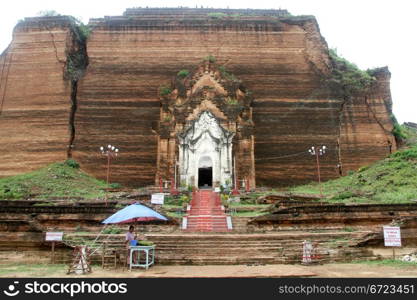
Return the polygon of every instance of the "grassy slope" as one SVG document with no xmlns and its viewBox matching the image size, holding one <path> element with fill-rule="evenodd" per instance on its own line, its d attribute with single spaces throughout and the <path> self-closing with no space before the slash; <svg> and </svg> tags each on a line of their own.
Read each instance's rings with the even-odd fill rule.
<svg viewBox="0 0 417 300">
<path fill-rule="evenodd" d="M 413 200 L 417 200 L 417 143 L 407 149 L 398 151 L 389 157 L 374 164 L 360 169 L 354 173 L 335 180 L 328 181 L 322 184 L 323 192 L 328 198 L 328 202 L 365 203 L 405 203 Z M 310 194 L 319 194 L 319 187 L 317 183 L 312 183 L 307 185 L 292 187 L 290 191 Z"/>
<path fill-rule="evenodd" d="M 0 199 L 17 199 L 34 198 L 45 199 L 58 197 L 64 199 L 66 198 L 81 197 L 88 199 L 99 198 L 103 198 L 105 193 L 102 189 L 107 187 L 106 183 L 96 179 L 84 173 L 75 166 L 67 162 L 55 163 L 36 171 L 20 175 L 3 178 L 0 179 Z"/>
</svg>

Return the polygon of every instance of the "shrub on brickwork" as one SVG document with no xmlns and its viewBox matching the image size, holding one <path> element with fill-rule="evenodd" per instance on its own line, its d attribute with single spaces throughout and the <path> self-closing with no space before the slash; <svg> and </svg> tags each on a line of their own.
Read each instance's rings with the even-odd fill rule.
<svg viewBox="0 0 417 300">
<path fill-rule="evenodd" d="M 69 159 L 65 161 L 65 164 L 70 167 L 75 169 L 79 169 L 80 165 L 76 161 L 72 159 Z"/>
<path fill-rule="evenodd" d="M 159 88 L 159 92 L 160 96 L 165 96 L 169 95 L 172 91 L 172 89 L 166 86 L 162 86 Z"/>
<path fill-rule="evenodd" d="M 358 93 L 365 91 L 377 80 L 372 74 L 372 70 L 365 71 L 361 70 L 354 64 L 350 62 L 344 58 L 340 57 L 335 49 L 330 49 L 329 52 L 330 58 L 333 66 L 331 76 L 329 80 L 329 83 L 332 89 L 345 98 L 347 98 Z"/>
<path fill-rule="evenodd" d="M 177 74 L 178 77 L 183 78 L 187 77 L 188 76 L 190 72 L 186 69 L 182 69 L 184 70 L 180 70 Z"/>
<path fill-rule="evenodd" d="M 216 58 L 212 55 L 208 55 L 210 56 L 205 57 L 204 61 L 209 61 L 210 63 L 214 63 L 216 62 Z"/>
</svg>

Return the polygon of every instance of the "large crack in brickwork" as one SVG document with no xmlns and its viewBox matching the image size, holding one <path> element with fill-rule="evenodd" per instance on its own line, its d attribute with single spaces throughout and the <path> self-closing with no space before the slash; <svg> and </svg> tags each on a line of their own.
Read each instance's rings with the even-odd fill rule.
<svg viewBox="0 0 417 300">
<path fill-rule="evenodd" d="M 347 100 L 348 99 L 344 99 L 341 104 L 339 111 L 339 117 L 337 139 L 337 151 L 338 167 L 339 175 L 342 176 L 343 172 L 343 166 L 341 154 L 341 145 L 340 141 L 342 129 L 343 117 L 345 107 Z"/>
<path fill-rule="evenodd" d="M 75 127 L 75 116 L 77 109 L 77 100 L 78 84 L 78 80 L 73 80 L 75 81 L 71 81 L 71 95 L 70 99 L 71 103 L 69 119 L 69 135 L 70 133 L 69 140 L 67 154 L 67 159 L 72 158 L 72 149 L 74 148 L 75 132 L 76 134 Z"/>
<path fill-rule="evenodd" d="M 381 122 L 377 117 L 376 114 L 373 109 L 372 109 L 370 104 L 368 100 L 368 97 L 365 96 L 364 99 L 364 101 L 367 107 L 369 112 L 371 112 L 372 115 L 374 119 L 384 132 L 387 135 L 391 136 L 392 134 L 392 132 L 391 131 L 386 129 Z"/>
<path fill-rule="evenodd" d="M 56 44 L 55 37 L 50 28 L 47 28 L 48 31 L 51 37 L 53 46 L 54 47 L 55 55 L 56 58 L 59 63 L 61 63 L 65 64 L 65 61 L 59 58 L 58 53 L 57 45 Z"/>
<path fill-rule="evenodd" d="M 71 31 L 72 45 L 70 50 L 67 55 L 66 66 L 64 77 L 70 81 L 71 87 L 70 103 L 71 103 L 69 118 L 69 137 L 67 153 L 67 159 L 72 158 L 72 152 L 75 146 L 74 143 L 76 135 L 76 130 L 75 121 L 78 103 L 77 99 L 79 83 L 80 79 L 83 77 L 89 61 L 87 51 L 87 37 L 84 32 L 80 29 L 80 26 L 73 24 Z"/>
</svg>

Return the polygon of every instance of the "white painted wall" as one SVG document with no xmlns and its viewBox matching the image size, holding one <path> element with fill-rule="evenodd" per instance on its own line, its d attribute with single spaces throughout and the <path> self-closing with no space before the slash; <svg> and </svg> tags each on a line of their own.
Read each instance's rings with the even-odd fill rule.
<svg viewBox="0 0 417 300">
<path fill-rule="evenodd" d="M 187 185 L 194 184 L 194 187 L 198 185 L 199 167 L 208 167 L 212 166 L 213 174 L 213 183 L 218 182 L 225 185 L 226 181 L 231 179 L 232 165 L 232 140 L 233 134 L 222 128 L 212 113 L 208 111 L 204 111 L 200 115 L 198 119 L 189 127 L 185 129 L 185 133 L 180 140 L 179 152 L 180 178 Z"/>
</svg>

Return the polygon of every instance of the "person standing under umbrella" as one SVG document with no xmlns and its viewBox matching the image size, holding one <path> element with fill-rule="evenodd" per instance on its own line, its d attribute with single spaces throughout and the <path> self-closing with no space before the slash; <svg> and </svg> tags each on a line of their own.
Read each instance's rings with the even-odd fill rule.
<svg viewBox="0 0 417 300">
<path fill-rule="evenodd" d="M 133 225 L 131 225 L 129 226 L 129 230 L 126 234 L 125 239 L 125 243 L 127 251 L 127 261 L 129 264 L 130 251 L 129 246 L 137 246 L 139 241 L 138 239 L 138 235 L 134 232 L 135 229 Z M 136 254 L 133 258 L 133 261 L 136 265 L 137 261 L 137 255 L 139 253 L 136 253 Z M 144 235 L 140 235 L 140 240 L 146 240 L 146 236 Z"/>
<path fill-rule="evenodd" d="M 128 232 L 126 234 L 125 239 L 125 243 L 127 251 L 127 255 L 126 260 L 127 258 L 127 264 L 129 264 L 130 252 L 130 248 L 129 248 L 131 245 L 136 246 L 137 243 L 136 238 L 137 237 L 134 231 L 134 226 L 130 224 Z M 133 258 L 133 262 L 137 264 L 137 260 L 135 255 Z"/>
</svg>

